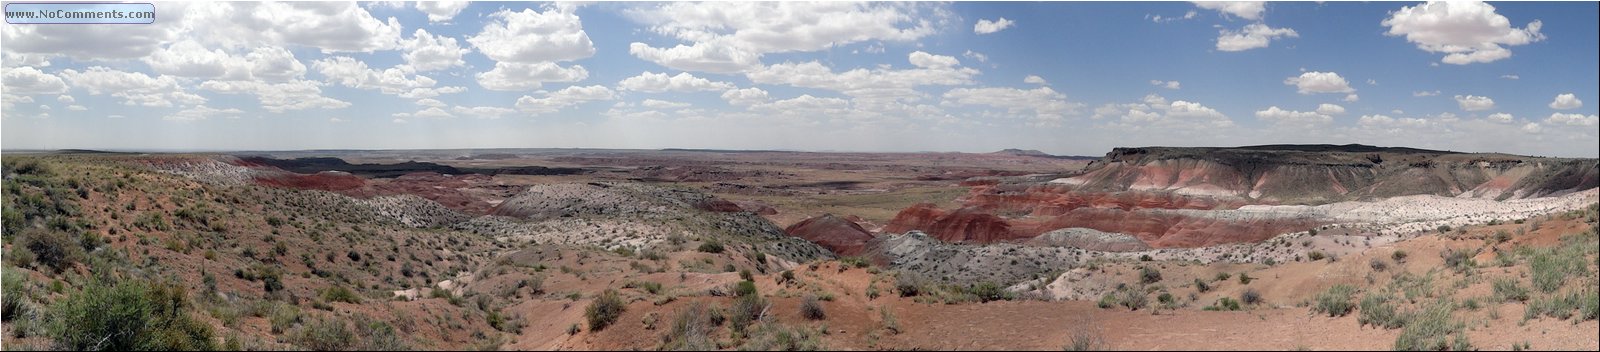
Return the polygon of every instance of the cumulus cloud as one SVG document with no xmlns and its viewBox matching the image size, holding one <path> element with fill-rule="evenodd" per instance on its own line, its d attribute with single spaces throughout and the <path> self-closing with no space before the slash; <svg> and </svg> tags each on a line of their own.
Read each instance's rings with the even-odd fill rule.
<svg viewBox="0 0 1600 352">
<path fill-rule="evenodd" d="M 204 97 L 185 92 L 174 77 L 162 75 L 153 77 L 143 73 L 120 71 L 101 66 L 94 66 L 81 71 L 71 69 L 63 70 L 61 74 L 72 86 L 84 89 L 92 95 L 101 95 L 106 94 L 123 99 L 123 104 L 153 107 L 171 107 L 175 105 L 198 105 L 207 101 Z"/>
<path fill-rule="evenodd" d="M 1330 93 L 1350 93 L 1356 91 L 1349 84 L 1345 78 L 1334 72 L 1323 72 L 1312 71 L 1303 73 L 1298 77 L 1290 77 L 1284 80 L 1284 84 L 1295 86 L 1300 94 Z"/>
<path fill-rule="evenodd" d="M 940 5 L 905 3 L 780 2 L 691 3 L 678 2 L 629 10 L 627 14 L 636 21 L 646 25 L 650 32 L 684 42 L 670 47 L 658 47 L 638 42 L 629 44 L 629 54 L 665 67 L 687 71 L 726 73 L 740 72 L 757 68 L 762 64 L 760 59 L 765 53 L 808 52 L 861 42 L 875 41 L 908 42 L 936 33 L 936 25 L 952 15 Z"/>
<path fill-rule="evenodd" d="M 948 56 L 931 54 L 921 51 L 917 51 L 909 54 L 909 61 L 912 65 L 923 68 L 940 69 L 955 67 L 960 65 L 960 61 L 954 57 Z"/>
<path fill-rule="evenodd" d="M 1023 81 L 1025 83 L 1031 84 L 1046 85 L 1050 84 L 1046 80 L 1039 76 L 1035 75 L 1030 75 L 1025 77 Z"/>
<path fill-rule="evenodd" d="M 1347 110 L 1343 107 L 1338 105 L 1325 103 L 1319 105 L 1316 111 L 1318 113 L 1326 115 L 1339 115 L 1344 114 Z"/>
<path fill-rule="evenodd" d="M 988 60 L 987 55 L 977 52 L 970 50 L 966 50 L 963 54 L 964 57 L 970 58 L 975 60 L 979 62 L 987 62 Z"/>
<path fill-rule="evenodd" d="M 974 32 L 977 34 L 990 34 L 998 32 L 1014 26 L 1015 22 L 1002 17 L 993 21 L 985 19 L 981 19 L 974 24 Z"/>
<path fill-rule="evenodd" d="M 1554 113 L 1544 120 L 1545 124 L 1554 125 L 1583 126 L 1596 126 L 1600 120 L 1600 116 L 1594 115 L 1589 115 L 1562 113 Z"/>
<path fill-rule="evenodd" d="M 832 90 L 856 97 L 872 97 L 894 99 L 919 98 L 922 94 L 913 88 L 920 86 L 939 85 L 964 85 L 972 82 L 972 77 L 980 73 L 975 69 L 956 66 L 960 64 L 953 57 L 933 55 L 918 51 L 910 54 L 908 58 L 917 68 L 900 70 L 887 68 L 866 69 L 860 68 L 842 72 L 835 72 L 830 68 L 816 61 L 801 63 L 785 63 L 766 66 L 745 74 L 747 78 L 757 84 L 778 84 L 804 88 L 812 88 Z"/>
<path fill-rule="evenodd" d="M 1487 116 L 1487 119 L 1494 122 L 1503 123 L 1509 123 L 1514 120 L 1514 116 L 1510 114 L 1506 113 L 1494 113 Z"/>
<path fill-rule="evenodd" d="M 204 120 L 213 117 L 225 117 L 236 118 L 244 112 L 235 108 L 221 109 L 212 108 L 204 105 L 200 105 L 185 109 L 176 113 L 164 116 L 163 119 L 177 121 L 189 121 Z"/>
<path fill-rule="evenodd" d="M 1219 111 L 1196 102 L 1180 100 L 1170 102 L 1164 97 L 1151 93 L 1136 103 L 1116 104 L 1106 104 L 1095 109 L 1092 118 L 1097 120 L 1106 119 L 1114 119 L 1113 124 L 1124 127 L 1137 128 L 1151 127 L 1169 129 L 1209 129 L 1230 127 L 1234 125 L 1231 119 Z"/>
<path fill-rule="evenodd" d="M 1534 134 L 1538 134 L 1542 132 L 1542 127 L 1540 124 L 1533 122 L 1529 122 L 1522 127 L 1521 130 L 1527 133 Z"/>
<path fill-rule="evenodd" d="M 1575 109 L 1583 106 L 1583 102 L 1574 95 L 1576 94 L 1569 93 L 1565 93 L 1557 96 L 1548 106 L 1553 109 L 1562 110 L 1566 110 Z"/>
<path fill-rule="evenodd" d="M 1204 2 L 1193 2 L 1198 7 L 1204 9 L 1214 10 L 1224 14 L 1233 16 L 1248 20 L 1260 20 L 1265 10 L 1265 2 L 1259 1 L 1206 1 Z"/>
<path fill-rule="evenodd" d="M 747 88 L 743 89 L 733 89 L 725 92 L 720 96 L 731 105 L 738 106 L 747 106 L 764 103 L 769 100 L 769 94 L 764 90 L 757 88 Z"/>
<path fill-rule="evenodd" d="M 482 106 L 469 107 L 463 106 L 455 106 L 450 110 L 456 114 L 487 119 L 497 119 L 514 112 L 514 109 L 498 107 Z"/>
<path fill-rule="evenodd" d="M 1163 87 L 1167 89 L 1171 89 L 1175 90 L 1181 88 L 1181 83 L 1178 81 L 1169 81 L 1155 80 L 1151 80 L 1150 84 L 1154 86 Z"/>
<path fill-rule="evenodd" d="M 1415 6 L 1406 6 L 1393 13 L 1381 23 L 1390 29 L 1385 33 L 1390 36 L 1403 36 L 1420 49 L 1429 52 L 1447 54 L 1440 62 L 1459 65 L 1492 62 L 1511 57 L 1512 53 L 1506 46 L 1518 46 L 1540 41 L 1546 38 L 1540 31 L 1543 22 L 1535 19 L 1523 28 L 1512 27 L 1509 19 L 1497 13 L 1493 6 L 1483 2 L 1473 1 L 1435 1 Z"/>
<path fill-rule="evenodd" d="M 1237 30 L 1222 29 L 1216 42 L 1216 49 L 1220 51 L 1233 52 L 1269 47 L 1271 40 L 1281 38 L 1298 38 L 1298 33 L 1292 29 L 1286 28 L 1273 28 L 1261 23 L 1254 23 Z"/>
<path fill-rule="evenodd" d="M 429 22 L 447 22 L 451 20 L 470 4 L 466 1 L 418 1 L 414 4 L 416 9 L 427 14 Z"/>
<path fill-rule="evenodd" d="M 352 103 L 324 96 L 317 82 L 306 80 L 299 80 L 280 83 L 267 83 L 259 81 L 213 81 L 202 82 L 200 89 L 226 94 L 252 94 L 256 96 L 262 108 L 270 112 L 279 113 L 291 110 L 318 109 L 336 109 L 349 107 Z"/>
<path fill-rule="evenodd" d="M 1005 110 L 1008 114 L 1020 117 L 1027 117 L 1042 122 L 1061 120 L 1079 104 L 1068 103 L 1065 95 L 1046 86 L 1032 89 L 1024 89 L 1000 87 L 966 88 L 951 89 L 943 95 L 943 104 L 950 106 L 983 106 Z"/>
<path fill-rule="evenodd" d="M 1460 108 L 1465 111 L 1478 111 L 1492 109 L 1495 105 L 1494 101 L 1489 97 L 1469 95 L 1464 96 L 1460 95 L 1455 95 L 1454 98 L 1457 101 Z"/>
<path fill-rule="evenodd" d="M 589 102 L 613 100 L 616 96 L 614 91 L 604 86 L 598 85 L 590 86 L 572 86 L 553 92 L 537 92 L 541 97 L 523 96 L 517 100 L 515 106 L 518 110 L 536 115 L 557 112 L 565 108 Z"/>
<path fill-rule="evenodd" d="M 209 79 L 285 81 L 302 77 L 307 70 L 305 65 L 295 58 L 291 52 L 281 47 L 264 46 L 255 48 L 243 55 L 232 54 L 220 49 L 208 49 L 198 42 L 190 40 L 176 42 L 156 51 L 142 60 L 156 73 L 180 77 Z"/>
<path fill-rule="evenodd" d="M 1432 91 L 1419 91 L 1411 93 L 1415 97 L 1422 97 L 1437 96 L 1441 94 L 1441 92 L 1437 90 Z"/>
<path fill-rule="evenodd" d="M 396 95 L 405 98 L 429 98 L 444 94 L 464 92 L 465 88 L 457 86 L 435 87 L 437 81 L 429 77 L 420 75 L 409 75 L 407 71 L 398 67 L 381 70 L 370 69 L 365 62 L 349 57 L 339 56 L 313 62 L 313 66 L 330 82 L 354 88 L 378 90 L 386 94 Z"/>
<path fill-rule="evenodd" d="M 650 99 L 640 102 L 640 106 L 653 109 L 679 109 L 688 107 L 691 105 L 687 103 Z"/>
<path fill-rule="evenodd" d="M 1293 124 L 1321 124 L 1331 122 L 1332 118 L 1329 114 L 1322 112 L 1329 106 L 1336 107 L 1339 112 L 1343 112 L 1342 107 L 1330 104 L 1323 104 L 1323 107 L 1319 107 L 1318 111 L 1312 112 L 1305 112 L 1281 109 L 1273 105 L 1267 109 L 1254 112 L 1255 116 L 1264 121 L 1268 121 L 1276 123 Z"/>
<path fill-rule="evenodd" d="M 647 71 L 636 76 L 625 79 L 618 83 L 618 89 L 653 93 L 670 92 L 687 92 L 721 90 L 728 90 L 734 87 L 731 83 L 710 80 L 698 77 L 686 72 L 680 73 L 674 76 L 670 76 L 664 73 L 655 73 Z"/>
<path fill-rule="evenodd" d="M 581 65 L 572 65 L 568 67 L 563 67 L 555 63 L 548 62 L 528 63 L 497 62 L 494 68 L 489 71 L 479 73 L 474 76 L 479 85 L 487 89 L 505 91 L 515 91 L 537 89 L 541 87 L 544 82 L 577 82 L 586 79 L 590 73 Z"/>
<path fill-rule="evenodd" d="M 3 78 L 0 82 L 4 85 L 6 94 L 22 94 L 26 95 L 37 94 L 58 94 L 66 92 L 68 88 L 63 79 L 55 75 L 45 73 L 35 68 L 23 66 L 24 67 L 8 68 L 4 69 Z"/>
<path fill-rule="evenodd" d="M 402 56 L 409 68 L 418 71 L 432 71 L 445 69 L 466 64 L 462 57 L 470 51 L 460 47 L 456 38 L 440 35 L 435 36 L 423 29 L 417 29 L 414 33 L 412 38 L 404 41 L 400 46 L 404 51 Z"/>
<path fill-rule="evenodd" d="M 541 88 L 543 82 L 576 82 L 587 78 L 589 71 L 578 65 L 563 67 L 555 63 L 593 57 L 595 49 L 573 7 L 549 5 L 542 12 L 527 8 L 520 11 L 502 10 L 490 15 L 491 19 L 479 33 L 466 39 L 474 48 L 497 63 L 492 70 L 474 75 L 481 87 L 492 90 L 524 90 Z"/>
</svg>

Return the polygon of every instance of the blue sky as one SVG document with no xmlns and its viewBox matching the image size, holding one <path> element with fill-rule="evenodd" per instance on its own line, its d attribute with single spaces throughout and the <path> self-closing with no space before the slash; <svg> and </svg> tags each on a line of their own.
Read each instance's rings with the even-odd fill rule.
<svg viewBox="0 0 1600 352">
<path fill-rule="evenodd" d="M 1595 2 L 1437 3 L 1398 2 L 1192 3 L 519 3 L 331 3 L 157 4 L 158 24 L 133 26 L 5 25 L 0 51 L 4 68 L 3 147 L 9 149 L 64 148 L 221 150 L 549 147 L 774 149 L 874 151 L 991 151 L 1006 148 L 1037 149 L 1056 154 L 1097 155 L 1121 145 L 1222 146 L 1276 143 L 1350 143 L 1555 156 L 1595 157 L 1600 147 L 1596 104 L 1600 104 L 1600 10 Z"/>
</svg>

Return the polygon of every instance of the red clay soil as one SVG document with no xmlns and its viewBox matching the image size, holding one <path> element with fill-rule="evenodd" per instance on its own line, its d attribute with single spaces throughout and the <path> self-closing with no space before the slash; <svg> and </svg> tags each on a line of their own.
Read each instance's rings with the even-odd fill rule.
<svg viewBox="0 0 1600 352">
<path fill-rule="evenodd" d="M 334 191 L 345 191 L 360 188 L 365 185 L 365 180 L 357 176 L 348 173 L 333 171 L 325 171 L 314 174 L 307 175 L 286 172 L 269 176 L 258 176 L 253 180 L 258 184 L 275 187 L 315 190 Z"/>
<path fill-rule="evenodd" d="M 873 239 L 872 234 L 858 224 L 850 220 L 830 214 L 808 218 L 794 224 L 785 229 L 786 233 L 792 236 L 799 237 L 815 243 L 837 254 L 845 256 L 854 256 L 862 253 L 867 243 Z"/>
<path fill-rule="evenodd" d="M 1030 237 L 1038 234 L 1025 235 L 1014 232 L 1010 224 L 1004 219 L 975 208 L 964 208 L 949 212 L 938 209 L 936 205 L 928 203 L 921 203 L 901 211 L 884 229 L 884 233 L 901 233 L 911 230 L 920 230 L 934 237 L 947 242 L 961 242 L 988 243 Z"/>
<path fill-rule="evenodd" d="M 708 198 L 697 203 L 693 206 L 701 210 L 715 212 L 736 212 L 745 211 L 742 207 L 732 202 L 718 198 Z"/>
</svg>

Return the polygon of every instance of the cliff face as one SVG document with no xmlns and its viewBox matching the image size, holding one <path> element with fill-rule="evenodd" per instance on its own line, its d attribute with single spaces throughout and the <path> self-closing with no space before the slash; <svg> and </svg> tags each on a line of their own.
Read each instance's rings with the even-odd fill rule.
<svg viewBox="0 0 1600 352">
<path fill-rule="evenodd" d="M 1091 164 L 1082 175 L 1045 182 L 966 182 L 971 188 L 960 210 L 943 210 L 926 203 L 905 209 L 883 229 L 886 234 L 919 230 L 946 242 L 985 243 L 1026 240 L 1057 229 L 1077 227 L 1130 236 L 1154 248 L 1189 247 L 1259 241 L 1284 233 L 1302 231 L 1330 223 L 1328 219 L 1261 217 L 1211 217 L 1204 212 L 1236 209 L 1248 205 L 1327 204 L 1337 202 L 1374 200 L 1413 195 L 1428 195 L 1501 200 L 1559 196 L 1600 186 L 1600 160 L 1544 158 L 1497 154 L 1474 154 L 1403 148 L 1385 148 L 1356 145 L 1277 145 L 1230 148 L 1117 148 Z"/>
</svg>

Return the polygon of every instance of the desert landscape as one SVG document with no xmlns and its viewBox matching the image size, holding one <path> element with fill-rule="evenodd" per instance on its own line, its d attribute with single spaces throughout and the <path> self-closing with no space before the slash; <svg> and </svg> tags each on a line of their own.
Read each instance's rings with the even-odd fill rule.
<svg viewBox="0 0 1600 352">
<path fill-rule="evenodd" d="M 0 33 L 0 350 L 173 351 L 649 350 L 666 351 L 969 350 L 1600 350 L 1600 69 L 1600 2 L 1411 1 L 1407 2 L 1121 1 L 970 2 L 796 1 L 613 2 L 321 1 L 75 2 L 6 2 Z"/>
<path fill-rule="evenodd" d="M 1060 157 L 1036 153 L 823 153 L 685 150 L 451 150 L 164 154 L 76 151 L 6 154 L 6 345 L 24 348 L 93 348 L 100 342 L 71 333 L 131 329 L 118 319 L 96 324 L 98 313 L 155 298 L 148 317 L 110 316 L 146 325 L 131 342 L 246 349 L 1311 349 L 1596 349 L 1596 225 L 1600 163 L 1593 159 L 1549 159 L 1346 145 L 1114 151 L 1101 158 Z"/>
</svg>

